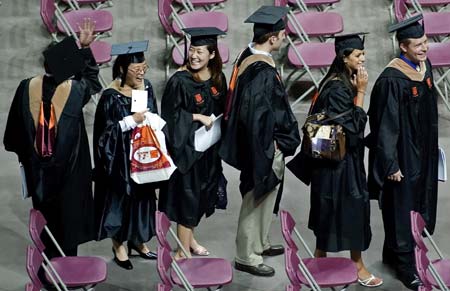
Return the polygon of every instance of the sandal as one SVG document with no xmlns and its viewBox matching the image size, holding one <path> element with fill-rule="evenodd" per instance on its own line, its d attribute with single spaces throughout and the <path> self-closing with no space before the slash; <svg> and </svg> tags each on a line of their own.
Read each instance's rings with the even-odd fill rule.
<svg viewBox="0 0 450 291">
<path fill-rule="evenodd" d="M 375 277 L 372 273 L 368 278 L 364 279 L 362 279 L 358 278 L 358 283 L 363 286 L 371 288 L 380 286 L 383 284 L 383 280 L 380 278 Z M 377 284 L 376 282 L 378 278 L 379 282 Z"/>
<path fill-rule="evenodd" d="M 210 252 L 204 247 L 200 245 L 198 247 L 194 249 L 191 246 L 190 250 L 192 254 L 199 256 L 209 256 L 210 254 Z"/>
</svg>

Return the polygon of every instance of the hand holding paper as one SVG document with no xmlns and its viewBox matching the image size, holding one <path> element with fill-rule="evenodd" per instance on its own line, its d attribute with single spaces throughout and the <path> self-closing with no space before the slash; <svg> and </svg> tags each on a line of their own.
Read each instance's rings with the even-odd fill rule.
<svg viewBox="0 0 450 291">
<path fill-rule="evenodd" d="M 212 124 L 208 130 L 205 125 L 196 130 L 195 135 L 195 150 L 201 152 L 205 151 L 213 145 L 218 142 L 221 137 L 221 126 L 222 114 L 216 117 L 212 114 L 211 116 L 212 120 Z"/>
</svg>

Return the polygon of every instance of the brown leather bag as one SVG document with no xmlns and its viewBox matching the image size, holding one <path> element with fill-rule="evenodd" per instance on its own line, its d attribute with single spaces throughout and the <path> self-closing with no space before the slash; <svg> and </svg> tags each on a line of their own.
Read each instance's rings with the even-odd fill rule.
<svg viewBox="0 0 450 291">
<path fill-rule="evenodd" d="M 315 159 L 335 161 L 340 161 L 344 159 L 346 152 L 346 143 L 345 132 L 341 125 L 332 123 L 332 121 L 337 119 L 350 113 L 353 109 L 350 109 L 333 117 L 328 117 L 324 112 L 313 114 L 308 116 L 302 128 L 303 132 L 303 139 L 301 149 L 302 152 L 308 156 Z"/>
</svg>

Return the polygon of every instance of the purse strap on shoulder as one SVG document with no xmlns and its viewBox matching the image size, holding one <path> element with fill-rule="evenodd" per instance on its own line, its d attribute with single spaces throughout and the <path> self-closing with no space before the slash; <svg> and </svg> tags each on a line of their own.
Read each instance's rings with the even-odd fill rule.
<svg viewBox="0 0 450 291">
<path fill-rule="evenodd" d="M 350 109 L 339 114 L 335 116 L 331 117 L 328 118 L 322 121 L 323 122 L 325 123 L 326 122 L 332 121 L 344 116 L 348 114 L 352 111 L 353 111 L 353 108 L 350 108 Z"/>
</svg>

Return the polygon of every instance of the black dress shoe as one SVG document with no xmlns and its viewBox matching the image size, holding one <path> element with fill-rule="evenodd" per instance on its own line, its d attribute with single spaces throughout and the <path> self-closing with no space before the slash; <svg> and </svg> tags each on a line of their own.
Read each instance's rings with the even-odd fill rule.
<svg viewBox="0 0 450 291">
<path fill-rule="evenodd" d="M 133 243 L 129 242 L 127 242 L 128 252 L 128 256 L 131 256 L 132 250 L 136 251 L 140 257 L 150 260 L 156 260 L 157 258 L 157 254 L 153 252 L 150 251 L 146 253 L 141 252 Z"/>
<path fill-rule="evenodd" d="M 269 266 L 264 264 L 260 264 L 256 266 L 251 266 L 242 264 L 235 262 L 235 269 L 241 271 L 249 273 L 253 275 L 260 276 L 269 277 L 274 276 L 275 272 L 273 268 Z"/>
<path fill-rule="evenodd" d="M 127 270 L 129 270 L 133 269 L 133 266 L 130 260 L 128 259 L 124 261 L 119 260 L 116 255 L 116 253 L 114 248 L 113 246 L 112 251 L 114 255 L 114 261 L 118 266 Z"/>
<path fill-rule="evenodd" d="M 273 245 L 268 249 L 264 250 L 261 254 L 263 256 L 275 256 L 280 255 L 284 253 L 284 246 L 280 245 Z"/>
<path fill-rule="evenodd" d="M 418 276 L 415 274 L 399 274 L 398 279 L 402 282 L 405 287 L 411 290 L 418 290 L 420 285 L 421 287 L 422 285 L 422 283 Z"/>
</svg>

